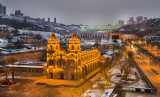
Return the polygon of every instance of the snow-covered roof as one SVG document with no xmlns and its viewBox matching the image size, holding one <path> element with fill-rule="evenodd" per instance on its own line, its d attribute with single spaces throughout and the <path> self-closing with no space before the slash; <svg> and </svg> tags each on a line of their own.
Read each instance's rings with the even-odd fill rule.
<svg viewBox="0 0 160 97">
<path fill-rule="evenodd" d="M 22 61 L 18 62 L 15 62 L 13 65 L 9 64 L 5 66 L 10 67 L 12 67 L 21 68 L 19 67 L 24 68 L 44 68 L 42 67 L 47 66 L 47 63 L 46 62 L 34 61 Z"/>
<path fill-rule="evenodd" d="M 107 51 L 106 54 L 109 55 L 113 54 L 113 51 Z"/>
<path fill-rule="evenodd" d="M 34 66 L 22 65 L 5 65 L 8 67 L 12 67 L 23 68 L 21 67 L 26 68 L 43 68 L 43 66 Z"/>
<path fill-rule="evenodd" d="M 103 57 L 108 58 L 112 58 L 112 56 L 105 54 L 104 53 Z"/>
<path fill-rule="evenodd" d="M 52 34 L 52 32 L 38 31 L 26 30 L 22 30 L 20 29 L 18 30 L 20 34 L 25 33 L 29 34 L 27 33 L 40 34 L 43 38 L 44 39 L 50 39 L 50 38 Z M 60 34 L 56 33 L 55 34 L 55 35 L 58 39 L 58 37 L 62 37 Z"/>
<path fill-rule="evenodd" d="M 122 28 L 118 31 L 124 31 L 126 30 Z"/>
</svg>

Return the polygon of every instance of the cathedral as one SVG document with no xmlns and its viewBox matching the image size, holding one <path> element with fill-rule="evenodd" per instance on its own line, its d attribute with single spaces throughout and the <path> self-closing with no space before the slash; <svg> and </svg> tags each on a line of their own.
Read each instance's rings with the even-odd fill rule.
<svg viewBox="0 0 160 97">
<path fill-rule="evenodd" d="M 100 54 L 98 51 L 98 49 L 94 49 L 87 51 L 81 51 L 80 39 L 76 37 L 76 32 L 74 31 L 71 39 L 69 39 L 68 49 L 67 53 L 62 47 L 60 47 L 59 43 L 59 39 L 57 39 L 54 32 L 53 31 L 51 37 L 48 41 L 47 50 L 47 78 L 50 79 L 57 79 L 72 80 L 76 80 L 80 79 L 93 71 L 99 67 Z"/>
</svg>

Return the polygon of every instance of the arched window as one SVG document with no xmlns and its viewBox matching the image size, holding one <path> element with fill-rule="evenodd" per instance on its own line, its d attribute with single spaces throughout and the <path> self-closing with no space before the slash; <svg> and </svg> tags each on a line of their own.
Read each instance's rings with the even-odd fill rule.
<svg viewBox="0 0 160 97">
<path fill-rule="evenodd" d="M 51 51 L 52 49 L 52 45 L 50 45 Z"/>
<path fill-rule="evenodd" d="M 52 65 L 52 59 L 49 59 L 49 65 Z"/>
<path fill-rule="evenodd" d="M 72 51 L 74 49 L 74 45 L 72 45 Z"/>
<path fill-rule="evenodd" d="M 56 49 L 58 49 L 58 45 L 56 45 Z"/>
<path fill-rule="evenodd" d="M 75 66 L 75 62 L 72 58 L 70 61 L 70 66 Z"/>
<path fill-rule="evenodd" d="M 80 59 L 78 59 L 78 65 L 81 65 Z"/>
<path fill-rule="evenodd" d="M 55 67 L 54 60 L 52 58 L 52 64 L 55 69 Z"/>
<path fill-rule="evenodd" d="M 57 66 L 59 68 L 66 68 L 66 64 L 65 60 L 61 59 L 59 61 L 58 59 Z"/>
</svg>

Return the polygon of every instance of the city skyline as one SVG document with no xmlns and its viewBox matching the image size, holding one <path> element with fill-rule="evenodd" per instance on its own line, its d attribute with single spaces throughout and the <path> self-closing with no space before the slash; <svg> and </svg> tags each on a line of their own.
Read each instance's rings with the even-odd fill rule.
<svg viewBox="0 0 160 97">
<path fill-rule="evenodd" d="M 84 24 L 93 25 L 100 24 L 98 25 L 105 24 L 118 24 L 118 20 L 124 20 L 126 25 L 128 19 L 131 17 L 137 18 L 135 17 L 140 16 L 145 16 L 149 18 L 160 17 L 158 9 L 160 8 L 158 5 L 160 1 L 157 0 L 153 2 L 150 2 L 150 0 L 145 0 L 137 1 L 139 0 L 129 1 L 124 0 L 116 1 L 109 1 L 111 0 L 103 1 L 104 0 L 96 1 L 89 1 L 93 3 L 91 3 L 85 2 L 84 0 L 78 1 L 69 0 L 67 1 L 63 0 L 59 1 L 58 0 L 50 1 L 51 0 L 45 1 L 40 1 L 36 0 L 32 1 L 27 0 L 27 1 L 16 0 L 12 1 L 6 0 L 2 0 L 0 3 L 7 7 L 7 14 L 14 13 L 15 10 L 21 10 L 21 11 L 25 16 L 29 16 L 35 18 L 46 18 L 44 19 L 51 18 L 52 23 L 54 21 L 54 17 L 58 18 L 57 19 L 57 22 L 67 24 Z"/>
</svg>

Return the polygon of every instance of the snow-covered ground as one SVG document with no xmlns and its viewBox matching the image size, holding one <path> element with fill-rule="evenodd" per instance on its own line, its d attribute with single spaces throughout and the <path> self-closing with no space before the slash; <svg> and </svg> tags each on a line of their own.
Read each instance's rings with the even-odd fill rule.
<svg viewBox="0 0 160 97">
<path fill-rule="evenodd" d="M 104 91 L 102 95 L 102 91 L 98 90 L 99 89 L 95 90 L 91 90 L 93 91 L 91 92 L 90 88 L 89 90 L 87 90 L 84 94 L 85 97 L 110 97 L 111 93 L 112 93 L 113 89 L 107 89 L 109 90 L 105 89 L 105 93 Z"/>
<path fill-rule="evenodd" d="M 6 47 L 8 44 L 8 40 L 6 39 L 0 39 L 0 47 Z"/>
<path fill-rule="evenodd" d="M 12 52 L 9 52 L 9 49 L 2 49 L 5 50 L 0 53 L 7 54 L 11 53 L 24 52 L 30 51 L 43 50 L 47 48 L 43 46 L 42 46 L 38 48 L 37 47 L 33 47 L 30 49 L 22 48 L 24 49 L 11 49 Z"/>
<path fill-rule="evenodd" d="M 52 34 L 52 32 L 36 31 L 28 30 L 23 30 L 19 29 L 18 32 L 19 30 L 19 34 L 23 34 L 23 33 L 27 34 L 31 33 L 36 34 L 40 34 L 43 38 L 44 39 L 50 39 L 50 38 Z M 62 37 L 60 34 L 56 33 L 55 34 L 57 38 L 59 37 Z"/>
</svg>

